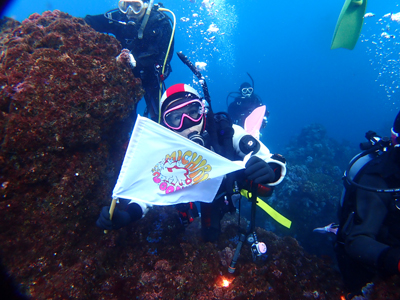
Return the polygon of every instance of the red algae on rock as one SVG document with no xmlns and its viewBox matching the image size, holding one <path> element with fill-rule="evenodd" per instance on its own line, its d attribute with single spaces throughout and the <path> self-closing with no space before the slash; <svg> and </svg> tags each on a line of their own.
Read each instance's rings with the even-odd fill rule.
<svg viewBox="0 0 400 300">
<path fill-rule="evenodd" d="M 217 244 L 205 243 L 200 239 L 198 219 L 184 230 L 173 207 L 158 207 L 149 211 L 146 217 L 131 225 L 106 235 L 94 225 L 101 207 L 110 203 L 110 196 L 118 174 L 133 121 L 130 116 L 143 92 L 139 80 L 134 78 L 128 66 L 114 59 L 121 51 L 120 45 L 113 37 L 95 32 L 81 20 L 58 11 L 33 15 L 21 24 L 9 19 L 1 20 L 0 59 L 0 245 L 2 261 L 21 288 L 23 293 L 35 299 L 313 299 L 339 299 L 343 293 L 340 276 L 329 263 L 306 253 L 292 237 L 281 238 L 263 229 L 257 228 L 258 239 L 268 245 L 268 257 L 260 263 L 253 263 L 249 246 L 244 244 L 234 276 L 228 273 L 227 268 L 237 245 L 237 215 L 227 214 L 222 221 L 222 234 Z"/>
<path fill-rule="evenodd" d="M 129 117 L 142 93 L 139 81 L 132 76 L 129 66 L 117 62 L 115 58 L 121 51 L 119 44 L 113 37 L 95 32 L 80 19 L 56 11 L 32 16 L 21 24 L 4 21 L 1 39 L 0 106 L 0 134 L 1 142 L 0 157 L 1 179 L 0 198 L 0 245 L 4 264 L 21 287 L 23 292 L 35 299 L 302 299 L 304 292 L 317 291 L 320 299 L 338 298 L 341 292 L 339 275 L 324 262 L 306 254 L 294 239 L 280 237 L 259 228 L 256 235 L 268 245 L 268 258 L 260 264 L 253 263 L 248 245 L 244 244 L 234 277 L 228 274 L 227 268 L 237 245 L 237 220 L 235 215 L 227 215 L 222 222 L 222 234 L 217 244 L 205 243 L 199 238 L 199 220 L 192 223 L 184 232 L 174 208 L 168 207 L 154 208 L 143 219 L 123 229 L 105 234 L 94 225 L 102 206 L 107 205 L 123 158 L 124 146 L 134 123 Z M 226 287 L 224 279 L 231 283 Z"/>
<path fill-rule="evenodd" d="M 82 20 L 58 11 L 33 15 L 22 23 L 6 18 L 0 21 L 0 141 L 0 246 L 5 264 L 18 281 L 22 283 L 27 293 L 38 299 L 50 298 L 51 293 L 73 297 L 73 290 L 67 292 L 61 290 L 65 282 L 79 278 L 94 267 L 95 262 L 72 255 L 70 251 L 84 252 L 79 247 L 95 250 L 92 245 L 84 241 L 82 235 L 92 234 L 94 222 L 100 206 L 107 203 L 124 154 L 123 144 L 127 142 L 134 120 L 131 116 L 137 102 L 143 94 L 140 80 L 134 77 L 129 66 L 115 61 L 122 47 L 114 37 L 96 32 Z M 82 295 L 86 289 L 83 283 L 74 282 L 76 293 Z M 43 286 L 50 287 L 45 295 L 40 292 Z"/>
</svg>

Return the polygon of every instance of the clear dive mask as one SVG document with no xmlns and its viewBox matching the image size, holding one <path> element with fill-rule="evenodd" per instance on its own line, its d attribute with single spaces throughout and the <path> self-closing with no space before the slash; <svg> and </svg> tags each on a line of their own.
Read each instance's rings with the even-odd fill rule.
<svg viewBox="0 0 400 300">
<path fill-rule="evenodd" d="M 144 7 L 145 8 L 146 8 L 148 4 L 146 3 L 144 4 L 142 0 L 120 0 L 118 3 L 118 7 L 120 11 L 124 14 L 129 14 L 127 13 L 132 12 L 137 15 L 138 14 L 140 14 Z"/>
<path fill-rule="evenodd" d="M 163 120 L 166 126 L 174 130 L 179 130 L 183 127 L 184 119 L 186 118 L 195 123 L 200 122 L 205 112 L 205 107 L 202 101 L 198 99 L 194 99 L 176 106 L 165 111 L 163 115 Z"/>
<path fill-rule="evenodd" d="M 243 96 L 245 97 L 249 97 L 251 96 L 253 92 L 253 88 L 251 87 L 245 87 L 247 88 L 242 88 L 241 91 Z"/>
</svg>

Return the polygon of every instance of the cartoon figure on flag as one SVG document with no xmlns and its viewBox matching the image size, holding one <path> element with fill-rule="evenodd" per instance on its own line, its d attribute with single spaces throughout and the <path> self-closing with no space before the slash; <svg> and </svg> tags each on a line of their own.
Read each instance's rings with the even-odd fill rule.
<svg viewBox="0 0 400 300">
<path fill-rule="evenodd" d="M 158 184 L 161 191 L 165 191 L 166 194 L 189 186 L 193 184 L 199 183 L 207 179 L 212 168 L 202 156 L 190 151 L 183 152 L 179 150 L 167 155 L 152 169 L 153 181 Z"/>
<path fill-rule="evenodd" d="M 256 138 L 246 132 L 243 128 L 231 123 L 228 115 L 224 113 L 213 114 L 209 101 L 202 99 L 196 90 L 185 84 L 176 84 L 167 89 L 160 101 L 160 124 L 143 117 L 138 116 L 112 197 L 131 200 L 124 211 L 116 208 L 110 221 L 110 207 L 104 207 L 97 222 L 98 226 L 107 230 L 120 228 L 143 217 L 153 205 L 176 205 L 183 223 L 189 224 L 197 214 L 196 206 L 192 202 L 200 202 L 203 237 L 205 241 L 214 241 L 219 237 L 220 228 L 221 208 L 224 212 L 236 210 L 233 199 L 239 194 L 238 189 L 248 186 L 267 186 L 272 191 L 273 187 L 282 181 L 286 173 L 286 164 L 283 157 L 271 154 L 267 147 Z"/>
</svg>

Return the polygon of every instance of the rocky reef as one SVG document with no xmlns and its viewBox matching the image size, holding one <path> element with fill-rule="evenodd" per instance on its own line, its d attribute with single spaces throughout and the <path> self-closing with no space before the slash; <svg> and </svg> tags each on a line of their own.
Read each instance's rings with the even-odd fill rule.
<svg viewBox="0 0 400 300">
<path fill-rule="evenodd" d="M 282 184 L 278 186 L 271 197 L 264 200 L 281 213 L 292 221 L 292 225 L 290 229 L 285 228 L 273 220 L 260 209 L 257 212 L 257 225 L 272 231 L 279 236 L 293 236 L 307 252 L 322 257 L 329 256 L 332 261 L 332 267 L 335 268 L 335 257 L 333 245 L 337 237 L 331 233 L 324 234 L 314 233 L 313 229 L 317 227 L 323 227 L 333 222 L 337 222 L 337 217 L 343 186 L 342 176 L 347 168 L 350 160 L 361 151 L 355 144 L 345 141 L 339 142 L 329 137 L 324 127 L 320 124 L 310 124 L 302 129 L 301 133 L 297 136 L 293 137 L 288 145 L 282 153 L 287 160 L 287 174 Z M 398 299 L 400 291 L 398 284 L 400 276 L 394 276 L 390 278 L 380 279 L 374 283 L 366 286 L 364 294 L 353 299 Z"/>
<path fill-rule="evenodd" d="M 117 175 L 124 155 L 124 145 L 128 139 L 134 120 L 131 116 L 137 102 L 143 94 L 140 80 L 133 77 L 129 66 L 115 60 L 122 48 L 115 38 L 96 32 L 82 20 L 58 11 L 34 15 L 21 23 L 5 17 L 0 22 L 0 227 L 0 247 L 5 264 L 18 281 L 30 285 L 42 275 L 37 274 L 62 263 L 54 263 L 59 257 L 69 257 L 71 250 L 83 242 L 82 237 L 88 234 L 85 222 L 90 220 L 92 226 L 101 205 L 109 203 L 110 191 Z"/>
<path fill-rule="evenodd" d="M 284 180 L 276 189 L 272 197 L 264 199 L 274 208 L 292 221 L 292 226 L 289 230 L 278 224 L 260 210 L 258 225 L 271 230 L 281 236 L 289 235 L 295 237 L 308 252 L 319 255 L 333 255 L 332 248 L 333 236 L 313 233 L 313 228 L 322 227 L 332 222 L 337 222 L 337 213 L 343 186 L 342 177 L 350 159 L 357 153 L 357 149 L 344 142 L 340 143 L 327 136 L 325 128 L 319 124 L 312 124 L 305 127 L 298 136 L 293 137 L 282 153 L 287 161 L 287 174 Z"/>
<path fill-rule="evenodd" d="M 263 229 L 258 229 L 259 238 L 268 244 L 268 256 L 258 264 L 253 263 L 248 245 L 244 246 L 234 276 L 229 276 L 227 270 L 238 241 L 237 218 L 233 215 L 223 221 L 223 234 L 217 244 L 204 243 L 199 236 L 199 221 L 194 222 L 184 231 L 174 208 L 168 207 L 152 209 L 145 218 L 128 227 L 105 235 L 95 224 L 101 207 L 110 203 L 110 195 L 120 167 L 133 121 L 130 115 L 142 93 L 139 81 L 133 77 L 128 66 L 114 58 L 121 52 L 119 44 L 113 37 L 95 32 L 80 19 L 56 11 L 32 16 L 21 24 L 6 18 L 2 22 L 1 48 L 0 103 L 1 112 L 0 125 L 0 183 L 0 242 L 2 262 L 14 279 L 23 294 L 34 299 L 246 299 L 297 299 L 312 298 L 324 299 L 341 294 L 340 277 L 323 261 L 306 253 L 293 238 L 281 238 Z"/>
<path fill-rule="evenodd" d="M 0 289 L 7 284 L 16 285 L 22 295 L 13 297 L 4 293 L 10 299 L 277 299 L 339 299 L 343 292 L 340 276 L 330 262 L 307 253 L 293 237 L 281 237 L 264 229 L 256 228 L 258 239 L 268 246 L 267 256 L 253 263 L 249 244 L 244 245 L 233 275 L 226 272 L 238 243 L 237 214 L 227 214 L 222 221 L 222 233 L 217 243 L 204 243 L 200 237 L 200 223 L 198 219 L 185 229 L 181 225 L 176 210 L 171 207 L 158 207 L 151 210 L 143 219 L 122 229 L 105 234 L 94 225 L 101 207 L 110 203 L 110 196 L 118 174 L 134 119 L 133 113 L 137 102 L 143 94 L 140 81 L 133 77 L 130 67 L 122 60 L 118 62 L 115 57 L 121 52 L 120 44 L 113 37 L 95 32 L 82 20 L 57 11 L 33 15 L 21 24 L 10 19 L 0 21 L 0 223 Z M 310 134 L 321 134 L 321 128 L 311 126 L 288 150 L 289 172 L 288 179 L 272 198 L 277 203 L 289 201 L 290 207 L 301 209 L 302 216 L 298 219 L 289 214 L 294 223 L 330 209 L 332 197 L 338 197 L 339 189 L 323 191 L 338 182 L 336 166 L 342 168 L 337 162 L 341 155 L 333 145 L 329 150 L 323 136 L 317 143 L 314 136 L 305 142 Z M 125 204 L 122 200 L 117 209 L 122 209 Z M 307 197 L 311 199 L 308 206 L 304 204 Z M 322 162 L 333 155 L 330 163 Z M 384 294 L 389 298 L 393 293 L 388 291 Z M 381 287 L 390 290 L 389 283 Z M 243 217 L 240 224 L 247 222 Z"/>
</svg>

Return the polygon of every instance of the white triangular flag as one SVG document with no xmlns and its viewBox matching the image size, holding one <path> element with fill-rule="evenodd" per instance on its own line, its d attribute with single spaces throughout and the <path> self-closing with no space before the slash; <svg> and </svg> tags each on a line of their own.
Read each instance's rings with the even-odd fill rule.
<svg viewBox="0 0 400 300">
<path fill-rule="evenodd" d="M 138 116 L 121 169 L 116 185 L 113 191 L 113 197 L 128 199 L 153 205 L 170 205 L 197 201 L 204 202 L 212 202 L 218 190 L 224 175 L 244 168 L 244 162 L 233 162 L 191 141 L 147 118 Z"/>
</svg>

